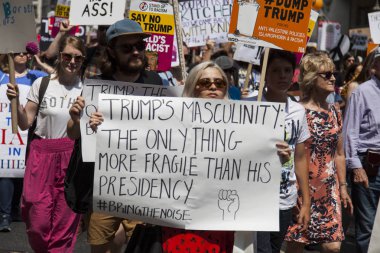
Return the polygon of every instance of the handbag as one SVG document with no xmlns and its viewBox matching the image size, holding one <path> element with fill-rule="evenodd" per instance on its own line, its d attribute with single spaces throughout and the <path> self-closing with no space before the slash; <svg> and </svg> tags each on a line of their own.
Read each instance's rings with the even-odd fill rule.
<svg viewBox="0 0 380 253">
<path fill-rule="evenodd" d="M 64 181 L 64 194 L 66 201 L 67 205 L 76 213 L 82 214 L 87 212 L 91 209 L 92 203 L 93 188 L 94 174 L 94 162 L 83 162 L 81 146 L 81 137 L 75 141 L 75 142 L 66 173 Z"/>
<path fill-rule="evenodd" d="M 366 160 L 365 158 L 366 163 L 363 166 L 363 167 L 366 172 L 368 176 L 375 176 L 379 173 L 378 172 L 380 165 L 380 151 L 379 151 L 368 149 L 366 153 Z"/>
<path fill-rule="evenodd" d="M 162 241 L 161 226 L 152 225 L 148 224 L 137 224 L 131 237 L 128 243 L 126 248 L 125 253 L 162 253 Z"/>
<path fill-rule="evenodd" d="M 35 134 L 35 131 L 37 123 L 37 118 L 39 110 L 41 104 L 46 91 L 50 80 L 50 76 L 46 76 L 42 78 L 41 83 L 39 90 L 39 101 L 36 116 L 35 114 L 35 118 L 31 126 L 28 130 L 27 141 L 25 157 L 25 164 L 26 164 L 28 156 L 29 156 L 30 149 L 30 145 L 33 140 L 36 139 L 41 138 Z"/>
</svg>

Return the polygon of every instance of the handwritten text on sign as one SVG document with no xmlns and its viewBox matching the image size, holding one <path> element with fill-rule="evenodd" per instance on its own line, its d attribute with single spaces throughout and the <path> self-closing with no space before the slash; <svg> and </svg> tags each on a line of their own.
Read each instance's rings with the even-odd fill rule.
<svg viewBox="0 0 380 253">
<path fill-rule="evenodd" d="M 195 0 L 189 1 L 180 1 L 179 8 L 181 15 L 181 20 L 183 32 L 182 33 L 184 42 L 190 47 L 201 46 L 206 44 L 207 39 L 214 40 L 219 43 L 227 42 L 227 35 L 230 23 L 232 4 L 232 0 L 203 0 L 201 1 Z"/>
<path fill-rule="evenodd" d="M 74 25 L 110 25 L 124 18 L 124 14 L 126 2 L 124 1 L 100 0 L 84 0 L 80 1 L 72 1 L 72 4 L 70 8 L 70 23 Z"/>
<path fill-rule="evenodd" d="M 4 54 L 12 52 L 17 53 L 25 51 L 25 46 L 27 42 L 32 41 L 36 41 L 36 25 L 34 20 L 35 16 L 32 0 L 14 0 L 10 1 L 2 0 L 0 3 L 1 4 L 0 11 L 0 34 L 2 34 L 0 42 L 0 53 L 4 53 Z"/>
<path fill-rule="evenodd" d="M 83 162 L 95 162 L 96 137 L 89 126 L 89 119 L 92 113 L 96 112 L 98 107 L 98 95 L 102 93 L 111 94 L 128 95 L 151 96 L 181 96 L 183 89 L 181 86 L 164 86 L 122 82 L 102 80 L 92 79 L 86 79 L 82 94 L 85 100 L 85 106 L 81 120 L 81 126 L 82 148 Z"/>
<path fill-rule="evenodd" d="M 280 164 L 274 144 L 283 138 L 284 105 L 277 103 L 234 102 L 226 100 L 211 100 L 187 98 L 158 98 L 99 94 L 99 110 L 103 112 L 105 121 L 98 129 L 94 189 L 93 210 L 110 213 L 116 216 L 127 217 L 155 224 L 191 229 L 224 230 L 249 230 L 272 231 L 278 229 L 278 211 L 279 197 L 278 188 L 280 177 Z"/>
</svg>

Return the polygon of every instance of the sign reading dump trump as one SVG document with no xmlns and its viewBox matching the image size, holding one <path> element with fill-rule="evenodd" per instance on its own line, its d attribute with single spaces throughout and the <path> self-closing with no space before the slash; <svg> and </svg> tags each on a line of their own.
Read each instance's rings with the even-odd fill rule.
<svg viewBox="0 0 380 253">
<path fill-rule="evenodd" d="M 80 124 L 81 128 L 82 148 L 83 162 L 95 162 L 96 138 L 95 134 L 89 126 L 89 120 L 92 113 L 98 111 L 98 95 L 101 93 L 125 95 L 154 96 L 181 96 L 183 90 L 183 86 L 172 86 L 152 85 L 144 84 L 113 81 L 93 79 L 86 79 L 82 94 L 85 100 L 85 107 L 82 115 Z"/>
<path fill-rule="evenodd" d="M 229 41 L 239 42 L 238 41 L 255 45 L 286 50 L 290 51 L 303 53 L 305 49 L 307 41 L 307 33 L 312 3 L 313 2 L 309 0 L 234 0 L 229 31 Z"/>
<path fill-rule="evenodd" d="M 126 217 L 154 224 L 190 229 L 203 230 L 249 230 L 271 231 L 278 230 L 280 163 L 275 146 L 278 141 L 282 140 L 284 131 L 284 104 L 276 103 L 265 103 L 222 100 L 212 100 L 188 98 L 126 96 L 99 94 L 99 109 L 104 115 L 104 121 L 97 130 L 97 147 L 95 169 L 93 200 L 94 211 L 105 212 L 115 216 Z"/>
<path fill-rule="evenodd" d="M 25 47 L 27 42 L 33 41 L 37 41 L 36 31 L 35 16 L 33 4 L 31 0 L 0 0 L 1 7 L 0 8 L 0 34 L 2 35 L 0 41 L 0 53 L 5 54 L 12 52 L 16 53 L 25 52 Z"/>
<path fill-rule="evenodd" d="M 81 0 L 79 1 L 71 1 L 70 12 L 69 14 L 70 18 L 70 24 L 75 25 L 110 25 L 120 20 L 124 19 L 124 16 L 126 1 L 100 0 Z"/>
</svg>

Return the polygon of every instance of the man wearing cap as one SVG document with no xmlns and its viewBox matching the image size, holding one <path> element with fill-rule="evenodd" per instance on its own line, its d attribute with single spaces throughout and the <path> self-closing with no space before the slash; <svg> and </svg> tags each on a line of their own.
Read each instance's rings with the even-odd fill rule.
<svg viewBox="0 0 380 253">
<path fill-rule="evenodd" d="M 129 19 L 123 19 L 115 23 L 109 27 L 106 33 L 107 45 L 106 54 L 101 65 L 101 79 L 157 85 L 162 85 L 162 81 L 158 74 L 154 72 L 145 70 L 146 63 L 144 54 L 145 50 L 145 43 L 143 39 L 151 36 L 143 32 L 141 26 L 137 23 Z M 99 213 L 91 213 L 88 229 L 88 241 L 91 245 L 91 253 L 119 253 L 126 241 L 126 233 L 129 238 L 136 223 L 128 220 Z M 80 139 L 80 114 L 84 107 L 85 103 L 83 97 L 78 97 L 70 110 L 71 119 L 68 123 L 67 129 L 69 137 L 73 139 Z M 101 113 L 94 113 L 97 116 L 102 118 Z"/>
<path fill-rule="evenodd" d="M 355 224 L 355 236 L 357 247 L 357 252 L 364 253 L 368 251 L 368 248 L 380 195 L 380 112 L 380 106 L 379 102 L 380 96 L 380 49 L 378 48 L 373 54 L 374 59 L 371 65 L 371 69 L 374 73 L 371 79 L 358 86 L 352 93 L 345 112 L 343 131 L 344 135 L 344 141 L 347 169 L 351 172 L 352 186 L 352 201 L 354 206 Z"/>
</svg>

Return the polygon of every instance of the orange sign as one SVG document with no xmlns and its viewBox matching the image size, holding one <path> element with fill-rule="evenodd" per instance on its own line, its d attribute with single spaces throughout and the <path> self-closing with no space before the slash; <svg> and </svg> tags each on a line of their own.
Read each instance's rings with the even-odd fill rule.
<svg viewBox="0 0 380 253">
<path fill-rule="evenodd" d="M 304 52 L 307 41 L 307 34 L 312 4 L 312 0 L 259 0 L 255 1 L 251 0 L 234 0 L 229 32 L 229 37 L 231 41 L 243 41 L 247 42 L 247 37 L 251 37 L 256 40 L 253 44 L 286 50 L 294 52 Z"/>
</svg>

